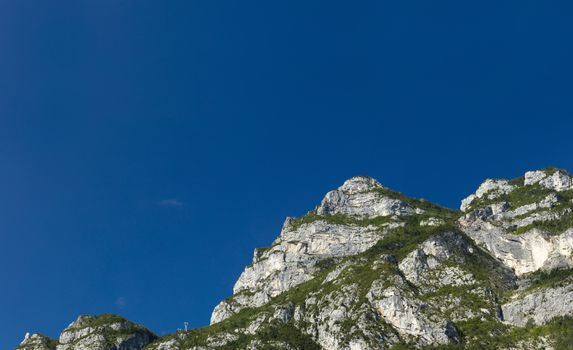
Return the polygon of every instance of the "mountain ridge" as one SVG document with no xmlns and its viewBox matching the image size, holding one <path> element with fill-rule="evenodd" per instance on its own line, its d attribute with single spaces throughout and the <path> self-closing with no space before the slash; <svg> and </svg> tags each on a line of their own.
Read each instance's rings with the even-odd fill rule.
<svg viewBox="0 0 573 350">
<path fill-rule="evenodd" d="M 144 347 L 149 350 L 216 349 L 303 349 L 496 348 L 516 349 L 541 348 L 562 348 L 573 336 L 567 329 L 572 327 L 573 302 L 561 302 L 573 299 L 573 219 L 573 179 L 568 172 L 554 167 L 528 172 L 514 180 L 486 179 L 474 193 L 463 199 L 459 210 L 449 209 L 427 201 L 408 197 L 387 188 L 371 177 L 355 176 L 327 194 L 315 208 L 299 218 L 286 218 L 280 233 L 271 246 L 255 249 L 252 263 L 246 267 L 233 288 L 233 295 L 215 306 L 209 327 L 173 334 L 157 339 L 149 333 L 145 341 L 119 349 L 138 350 Z M 44 338 L 33 336 L 24 341 L 18 350 L 46 350 L 54 347 L 29 347 Z M 66 347 L 61 338 L 56 350 L 80 349 L 95 350 L 94 346 Z"/>
</svg>

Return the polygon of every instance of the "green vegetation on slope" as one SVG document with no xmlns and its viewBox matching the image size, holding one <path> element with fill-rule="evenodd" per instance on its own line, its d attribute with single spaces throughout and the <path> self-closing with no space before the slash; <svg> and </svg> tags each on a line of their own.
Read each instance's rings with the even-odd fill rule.
<svg viewBox="0 0 573 350">
<path fill-rule="evenodd" d="M 369 226 L 382 226 L 391 223 L 416 220 L 416 222 L 433 217 L 437 217 L 447 221 L 457 219 L 460 215 L 459 211 L 446 208 L 422 199 L 417 199 L 408 197 L 398 192 L 383 188 L 376 188 L 369 191 L 377 193 L 381 196 L 402 201 L 413 208 L 418 208 L 424 210 L 423 214 L 395 216 L 380 216 L 372 218 L 363 218 L 340 214 L 328 215 L 318 215 L 316 209 L 309 212 L 296 220 L 293 224 L 292 229 L 297 229 L 304 224 L 306 224 L 321 220 L 330 224 L 351 225 L 364 227 Z"/>
<path fill-rule="evenodd" d="M 550 208 L 538 208 L 513 218 L 512 220 L 522 219 L 538 213 L 563 213 L 562 217 L 555 220 L 539 220 L 525 226 L 508 230 L 509 233 L 519 235 L 529 231 L 535 228 L 551 234 L 559 234 L 572 227 L 573 227 L 573 212 L 569 212 L 573 207 L 573 190 L 558 192 L 546 188 L 539 184 L 527 185 L 523 184 L 523 176 L 509 182 L 517 187 L 507 194 L 503 194 L 493 199 L 489 199 L 486 195 L 481 198 L 475 198 L 466 212 L 485 207 L 496 203 L 507 202 L 512 211 L 522 206 L 543 201 L 549 195 L 554 193 L 557 197 L 557 203 Z M 550 175 L 557 171 L 566 172 L 562 170 L 553 168 L 548 168 L 543 170 Z"/>
<path fill-rule="evenodd" d="M 527 276 L 527 277 L 531 282 L 525 291 L 530 291 L 535 289 L 544 288 L 551 288 L 564 286 L 570 284 L 573 277 L 573 268 L 565 268 L 561 269 L 556 269 L 549 271 L 537 271 Z"/>
<path fill-rule="evenodd" d="M 469 211 L 504 201 L 509 203 L 512 209 L 515 209 L 521 206 L 541 201 L 548 195 L 556 192 L 540 185 L 539 183 L 531 185 L 524 185 L 524 176 L 507 181 L 512 185 L 517 187 L 514 190 L 506 194 L 503 194 L 494 199 L 489 199 L 486 195 L 481 198 L 475 198 L 471 204 L 467 211 Z M 573 199 L 573 191 L 566 191 L 562 192 L 559 192 L 560 202 L 566 202 Z M 550 176 L 558 171 L 571 176 L 567 171 L 560 169 L 548 167 L 542 170 Z"/>
<path fill-rule="evenodd" d="M 434 235 L 449 232 L 465 237 L 457 228 L 450 215 L 451 211 L 443 209 L 448 213 L 444 216 L 436 215 L 437 217 L 449 219 L 445 224 L 437 227 L 420 225 L 417 216 L 405 217 L 405 226 L 391 229 L 370 249 L 360 254 L 340 259 L 327 259 L 321 263 L 321 269 L 313 279 L 289 289 L 261 307 L 245 309 L 219 323 L 204 328 L 167 336 L 162 340 L 177 339 L 184 348 L 206 345 L 208 338 L 218 334 L 232 334 L 238 338 L 222 349 L 241 349 L 252 340 L 256 339 L 268 344 L 274 341 L 280 341 L 290 344 L 297 349 L 313 349 L 313 342 L 296 328 L 292 320 L 285 323 L 271 322 L 260 329 L 255 336 L 244 334 L 235 330 L 244 328 L 257 318 L 273 315 L 276 309 L 286 305 L 306 307 L 305 312 L 313 312 L 313 308 L 320 308 L 320 305 L 305 305 L 305 301 L 310 297 L 320 298 L 333 293 L 343 293 L 344 286 L 357 286 L 357 295 L 352 305 L 347 305 L 350 314 L 366 302 L 366 294 L 375 280 L 387 281 L 389 286 L 400 278 L 405 284 L 400 287 L 424 300 L 415 287 L 405 282 L 396 264 L 419 246 L 423 242 Z M 509 283 L 497 274 L 494 260 L 476 247 L 472 247 L 476 253 L 468 256 L 462 261 L 450 262 L 472 273 L 482 286 L 494 290 L 507 288 Z M 340 324 L 342 336 L 346 336 L 346 341 L 351 339 L 354 324 L 349 320 Z M 491 306 L 476 296 L 475 300 L 463 300 L 471 303 L 462 307 L 477 309 Z M 336 268 L 347 263 L 347 267 L 343 269 L 337 279 L 325 283 L 326 276 Z M 445 288 L 439 291 L 440 296 L 459 296 L 462 289 L 468 287 L 463 287 L 459 290 L 455 288 Z M 305 341 L 305 345 L 291 343 L 295 340 Z M 388 256 L 388 260 L 380 263 L 383 256 Z M 379 321 L 380 327 L 385 328 L 383 322 Z M 430 309 L 426 312 L 439 312 Z M 149 349 L 154 349 L 152 345 Z"/>
<path fill-rule="evenodd" d="M 59 343 L 58 339 L 49 339 L 49 340 L 47 345 L 49 349 L 51 349 L 55 350 L 59 344 Z"/>
<path fill-rule="evenodd" d="M 112 331 L 114 335 L 120 335 L 124 332 L 130 334 L 137 331 L 152 334 L 148 329 L 143 326 L 130 321 L 120 316 L 113 314 L 103 314 L 91 317 L 85 320 L 81 327 L 75 329 L 81 329 L 86 327 L 90 327 L 94 328 L 96 327 L 110 325 L 116 323 L 127 323 L 130 325 L 128 328 L 115 331 L 110 329 L 111 333 Z"/>
<path fill-rule="evenodd" d="M 331 260 L 323 264 L 323 269 L 319 271 L 313 279 L 289 289 L 261 307 L 244 309 L 219 323 L 204 328 L 192 330 L 183 335 L 179 334 L 173 334 L 162 338 L 162 340 L 178 339 L 179 343 L 185 348 L 196 346 L 206 345 L 208 338 L 216 334 L 226 333 L 235 334 L 235 330 L 245 328 L 251 322 L 262 315 L 272 315 L 277 307 L 291 303 L 295 305 L 304 305 L 305 300 L 311 295 L 320 296 L 340 289 L 341 285 L 334 282 L 323 283 L 328 273 L 341 263 L 348 260 L 363 261 L 363 263 L 353 265 L 341 277 L 345 285 L 356 283 L 360 286 L 360 301 L 363 301 L 367 291 L 373 281 L 387 274 L 394 275 L 398 273 L 397 267 L 390 264 L 378 269 L 372 267 L 373 261 L 378 260 L 381 254 L 389 254 L 402 258 L 415 248 L 420 243 L 435 233 L 446 230 L 455 229 L 453 223 L 444 227 L 420 226 L 416 223 L 392 230 L 372 248 L 361 254 L 343 259 L 338 265 Z M 294 327 L 290 322 L 286 324 L 271 323 L 266 330 L 257 333 L 256 339 L 266 342 L 276 340 L 287 332 L 294 332 L 290 327 Z M 231 344 L 237 349 L 256 338 L 241 333 L 236 341 Z M 154 349 L 152 344 L 148 349 Z"/>
<path fill-rule="evenodd" d="M 379 226 L 394 222 L 396 222 L 396 220 L 389 216 L 381 216 L 373 218 L 357 218 L 350 216 L 341 214 L 327 215 L 318 215 L 315 210 L 309 212 L 305 215 L 297 219 L 293 225 L 293 230 L 297 229 L 304 224 L 312 223 L 319 220 L 324 221 L 329 224 L 336 225 L 351 225 L 365 227 L 371 225 L 375 226 Z"/>
<path fill-rule="evenodd" d="M 187 332 L 180 332 L 161 338 L 162 341 L 174 339 L 182 349 L 188 349 L 197 346 L 206 346 L 210 337 L 225 336 L 233 337 L 233 340 L 224 345 L 217 347 L 218 350 L 229 350 L 244 349 L 254 340 L 259 341 L 261 343 L 256 349 L 269 350 L 278 348 L 273 343 L 278 342 L 289 345 L 295 349 L 299 349 L 320 350 L 320 347 L 313 341 L 311 337 L 303 333 L 295 327 L 292 320 L 285 323 L 274 321 L 263 324 L 257 331 L 256 335 L 248 334 L 242 331 L 236 331 L 243 328 L 257 316 L 264 313 L 264 309 L 246 309 L 226 320 L 211 326 L 203 328 L 191 330 Z M 155 349 L 156 344 L 152 343 L 145 348 L 148 350 Z"/>
<path fill-rule="evenodd" d="M 555 318 L 547 324 L 540 326 L 529 325 L 522 328 L 507 326 L 498 321 L 484 321 L 477 319 L 461 322 L 456 322 L 456 327 L 462 335 L 462 342 L 459 344 L 453 344 L 437 346 L 431 346 L 423 347 L 424 350 L 487 350 L 508 349 L 522 344 L 520 348 L 543 349 L 546 340 L 553 346 L 555 350 L 571 350 L 573 342 L 573 316 Z"/>
<path fill-rule="evenodd" d="M 476 198 L 472 201 L 470 206 L 467 210 L 468 212 L 478 208 L 481 208 L 495 203 L 508 202 L 511 208 L 514 209 L 518 208 L 524 205 L 542 201 L 546 196 L 554 192 L 538 184 L 526 185 L 516 187 L 514 190 L 506 194 L 502 194 L 493 199 L 489 199 L 486 194 L 480 198 Z"/>
<path fill-rule="evenodd" d="M 562 215 L 559 219 L 551 220 L 540 221 L 536 221 L 528 225 L 511 230 L 509 232 L 516 235 L 520 235 L 533 229 L 538 229 L 544 232 L 552 234 L 560 234 L 568 229 L 573 227 L 573 212 L 569 212 Z"/>
</svg>

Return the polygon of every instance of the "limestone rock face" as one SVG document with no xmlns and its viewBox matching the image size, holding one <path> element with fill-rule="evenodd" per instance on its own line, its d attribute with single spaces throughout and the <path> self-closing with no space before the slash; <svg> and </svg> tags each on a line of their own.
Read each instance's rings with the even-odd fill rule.
<svg viewBox="0 0 573 350">
<path fill-rule="evenodd" d="M 564 172 L 546 170 L 531 173 L 518 180 L 486 180 L 475 193 L 462 201 L 463 213 L 451 227 L 452 217 L 419 201 L 411 200 L 387 189 L 371 178 L 357 177 L 350 179 L 337 189 L 328 193 L 317 208 L 302 218 L 287 218 L 280 234 L 271 247 L 255 251 L 253 263 L 247 267 L 235 284 L 232 297 L 220 303 L 214 310 L 211 323 L 220 323 L 243 310 L 272 305 L 282 310 L 286 307 L 280 300 L 289 300 L 288 312 L 269 312 L 259 316 L 246 326 L 245 333 L 256 335 L 269 323 L 278 322 L 292 324 L 303 334 L 309 335 L 321 349 L 386 349 L 403 341 L 421 346 L 453 343 L 462 341 L 455 323 L 476 319 L 502 322 L 504 311 L 527 309 L 527 305 L 500 304 L 496 290 L 513 290 L 520 277 L 538 271 L 570 266 L 573 255 L 573 229 L 546 230 L 541 224 L 551 221 L 565 223 L 572 209 L 569 175 Z M 434 232 L 410 248 L 404 256 L 395 257 L 392 252 L 402 246 L 393 243 L 398 232 L 409 232 L 410 237 L 401 238 L 407 241 L 423 232 Z M 318 280 L 322 280 L 298 303 L 291 299 L 291 291 Z M 351 277 L 354 273 L 361 276 L 363 269 L 374 271 L 378 277 L 365 282 Z M 374 258 L 367 256 L 384 241 L 383 247 L 390 247 L 388 251 Z M 555 315 L 567 315 L 567 311 L 555 311 L 539 322 L 547 322 Z M 325 260 L 332 266 L 325 269 Z M 524 340 L 523 344 L 531 344 L 530 340 Z"/>
<path fill-rule="evenodd" d="M 514 285 L 514 276 L 509 270 L 477 247 L 459 232 L 444 232 L 430 235 L 420 244 L 420 248 L 410 253 L 400 261 L 391 255 L 374 253 L 355 254 L 323 272 L 313 279 L 313 287 L 302 292 L 299 300 L 296 296 L 279 301 L 270 301 L 261 313 L 246 322 L 243 329 L 238 329 L 237 333 L 257 336 L 271 324 L 290 324 L 300 332 L 312 338 L 318 349 L 388 349 L 404 340 L 421 346 L 456 343 L 462 339 L 452 320 L 466 320 L 477 317 L 485 319 L 498 319 L 497 305 L 484 277 L 475 274 L 474 268 L 481 266 L 492 271 L 493 275 L 499 276 L 500 285 L 510 288 Z M 155 345 L 152 349 L 187 349 L 184 345 L 190 335 L 180 334 L 175 338 Z M 459 293 L 472 290 L 474 304 L 465 304 Z M 227 345 L 237 342 L 226 335 Z"/>
<path fill-rule="evenodd" d="M 100 316 L 80 316 L 65 329 L 60 335 L 57 350 L 141 350 L 157 337 L 151 332 L 144 328 L 120 317 L 113 315 L 102 315 Z"/>
<path fill-rule="evenodd" d="M 463 320 L 477 317 L 497 319 L 498 307 L 485 280 L 467 267 L 478 264 L 492 269 L 499 278 L 499 283 L 507 289 L 514 285 L 514 273 L 482 251 L 455 229 L 449 231 L 442 227 L 452 220 L 450 214 L 420 201 L 408 199 L 385 188 L 376 181 L 365 177 L 356 177 L 347 181 L 337 190 L 329 192 L 314 211 L 299 219 L 287 218 L 279 236 L 269 248 L 255 250 L 252 264 L 245 269 L 234 286 L 233 296 L 217 305 L 211 319 L 211 324 L 220 323 L 243 310 L 270 305 L 276 310 L 263 313 L 246 324 L 244 329 L 237 332 L 255 335 L 268 325 L 276 322 L 292 324 L 302 333 L 308 335 L 321 349 L 385 349 L 403 341 L 413 342 L 420 345 L 433 345 L 459 342 L 461 338 L 451 319 Z M 411 231 L 435 232 L 399 261 L 390 253 L 369 257 L 368 252 L 387 237 L 402 230 Z M 317 280 L 322 281 L 298 302 L 289 299 L 290 291 Z M 466 306 L 460 296 L 446 294 L 440 297 L 433 295 L 446 290 L 457 293 L 471 289 L 477 305 Z M 177 341 L 170 340 L 157 347 L 185 343 L 186 335 L 180 335 Z M 366 272 L 361 271 L 372 271 L 373 279 L 365 278 L 368 283 L 356 276 Z M 276 300 L 290 300 L 286 305 Z"/>
<path fill-rule="evenodd" d="M 216 323 L 230 316 L 245 307 L 254 307 L 262 305 L 281 293 L 295 286 L 312 278 L 317 269 L 316 264 L 327 258 L 351 255 L 364 251 L 374 245 L 382 235 L 373 227 L 356 227 L 334 224 L 319 220 L 311 223 L 305 224 L 293 230 L 284 230 L 271 248 L 263 252 L 257 251 L 252 264 L 245 269 L 233 288 L 234 295 L 231 300 L 224 301 L 215 308 L 210 323 Z"/>
<path fill-rule="evenodd" d="M 573 247 L 573 229 L 569 229 L 559 235 L 553 236 L 537 229 L 529 231 L 519 236 L 512 235 L 497 227 L 486 225 L 479 228 L 473 227 L 464 227 L 464 231 L 479 245 L 485 248 L 494 256 L 504 262 L 504 264 L 513 269 L 518 276 L 537 271 L 541 269 L 549 270 L 558 267 L 570 266 L 573 265 L 572 257 Z"/>
<path fill-rule="evenodd" d="M 33 335 L 26 334 L 26 337 L 16 349 L 17 350 L 55 350 L 55 341 L 43 335 L 39 334 L 31 334 Z"/>
<path fill-rule="evenodd" d="M 453 265 L 444 266 L 443 263 L 451 258 L 459 259 L 458 262 L 464 262 L 464 254 L 470 255 L 474 253 L 474 248 L 461 236 L 451 232 L 446 232 L 445 234 L 434 236 L 424 242 L 416 249 L 409 254 L 399 263 L 399 267 L 406 279 L 418 287 L 428 291 L 435 290 L 447 285 L 452 286 L 472 285 L 476 282 L 472 274 Z"/>
<path fill-rule="evenodd" d="M 429 313 L 424 312 L 428 305 L 413 296 L 407 294 L 401 289 L 394 287 L 385 287 L 381 281 L 376 281 L 372 286 L 367 296 L 371 304 L 380 316 L 403 336 L 411 336 L 417 338 L 419 343 L 423 345 L 436 344 L 448 344 L 450 341 L 459 341 L 459 335 L 451 322 L 438 316 L 433 316 Z"/>
<path fill-rule="evenodd" d="M 353 177 L 336 190 L 328 192 L 316 210 L 299 220 L 287 218 L 279 236 L 269 248 L 256 250 L 251 265 L 244 270 L 233 288 L 233 297 L 218 304 L 212 313 L 211 324 L 219 322 L 247 307 L 256 307 L 264 304 L 274 297 L 291 288 L 312 278 L 317 270 L 316 264 L 325 259 L 332 258 L 339 258 L 360 253 L 370 248 L 384 235 L 386 230 L 403 225 L 399 217 L 421 214 L 423 210 L 398 199 L 375 180 L 367 177 Z M 369 224 L 367 220 L 377 219 L 388 218 L 387 222 Z M 337 223 L 332 218 L 346 217 L 347 219 Z"/>
<path fill-rule="evenodd" d="M 119 316 L 108 314 L 96 316 L 81 315 L 67 327 L 63 331 L 60 335 L 58 340 L 51 339 L 45 336 L 39 334 L 27 335 L 17 350 L 141 350 L 150 343 L 157 338 L 154 334 L 145 328 Z"/>
<path fill-rule="evenodd" d="M 333 215 L 338 214 L 369 217 L 396 215 L 406 215 L 415 213 L 416 210 L 398 199 L 390 198 L 377 191 L 383 189 L 382 185 L 372 178 L 364 177 L 355 177 L 348 180 L 338 189 L 327 193 L 325 197 L 317 209 L 318 215 Z"/>
<path fill-rule="evenodd" d="M 474 201 L 476 199 L 484 198 L 493 199 L 497 198 L 502 195 L 510 192 L 515 188 L 506 180 L 499 180 L 487 179 L 478 188 L 475 193 L 462 200 L 461 209 L 462 211 L 466 211 Z"/>
<path fill-rule="evenodd" d="M 461 208 L 466 213 L 459 220 L 460 226 L 476 243 L 489 251 L 492 255 L 501 260 L 509 267 L 515 270 L 517 275 L 522 275 L 542 269 L 546 270 L 561 266 L 573 266 L 573 184 L 573 178 L 564 171 L 548 169 L 528 172 L 523 177 L 513 180 L 486 180 L 474 194 L 463 200 Z"/>
<path fill-rule="evenodd" d="M 566 278 L 564 281 L 560 281 L 554 286 L 549 286 L 545 288 L 535 288 L 531 290 L 520 291 L 513 296 L 512 300 L 502 305 L 503 320 L 507 323 L 516 326 L 522 327 L 530 323 L 537 325 L 543 325 L 556 317 L 563 316 L 573 315 L 573 278 Z"/>
<path fill-rule="evenodd" d="M 572 177 L 568 174 L 562 171 L 558 170 L 553 172 L 543 171 L 530 171 L 525 173 L 524 180 L 524 185 L 530 185 L 539 184 L 544 187 L 548 189 L 554 190 L 559 192 L 573 189 L 573 184 Z"/>
</svg>

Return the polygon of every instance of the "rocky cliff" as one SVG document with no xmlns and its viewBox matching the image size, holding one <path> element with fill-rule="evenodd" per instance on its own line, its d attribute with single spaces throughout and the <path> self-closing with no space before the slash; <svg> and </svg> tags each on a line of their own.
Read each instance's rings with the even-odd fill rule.
<svg viewBox="0 0 573 350">
<path fill-rule="evenodd" d="M 66 328 L 61 334 L 58 340 L 51 339 L 45 336 L 38 334 L 28 335 L 16 350 L 140 350 L 157 338 L 153 333 L 143 327 L 116 315 L 105 314 L 98 316 L 80 316 Z"/>
<path fill-rule="evenodd" d="M 218 349 L 378 349 L 572 349 L 573 341 L 573 178 L 566 172 L 556 168 L 529 172 L 514 180 L 487 180 L 462 202 L 460 211 L 444 208 L 426 201 L 407 197 L 389 189 L 370 177 L 354 177 L 326 195 L 317 207 L 300 218 L 287 218 L 279 235 L 269 247 L 255 249 L 251 264 L 247 266 L 235 284 L 232 295 L 215 306 L 209 327 L 169 335 L 155 340 L 150 332 L 131 323 L 113 322 L 100 323 L 80 318 L 64 331 L 57 342 L 39 335 L 29 336 L 18 349 L 145 349 L 149 350 Z"/>
</svg>

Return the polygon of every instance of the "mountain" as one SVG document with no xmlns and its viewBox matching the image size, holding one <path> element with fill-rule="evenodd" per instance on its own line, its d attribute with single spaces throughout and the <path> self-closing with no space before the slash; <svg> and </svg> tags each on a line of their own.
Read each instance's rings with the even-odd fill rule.
<svg viewBox="0 0 573 350">
<path fill-rule="evenodd" d="M 18 349 L 96 350 L 271 349 L 501 349 L 573 349 L 573 177 L 564 170 L 549 168 L 531 172 L 512 180 L 485 180 L 475 192 L 462 201 L 461 210 L 447 209 L 424 200 L 410 198 L 385 187 L 372 178 L 360 176 L 349 179 L 337 189 L 328 193 L 317 207 L 300 218 L 286 218 L 280 234 L 270 246 L 255 249 L 252 262 L 245 269 L 233 287 L 233 295 L 219 303 L 212 313 L 210 326 L 185 332 L 181 331 L 158 339 L 149 331 L 117 316 L 81 317 L 64 330 L 58 341 L 36 334 L 26 338 Z"/>
<path fill-rule="evenodd" d="M 98 316 L 92 316 L 84 315 L 80 316 L 65 329 L 61 334 L 58 340 L 54 340 L 39 334 L 27 335 L 17 350 L 134 350 L 140 350 L 157 338 L 152 332 L 143 327 L 116 315 L 105 314 Z"/>
</svg>

